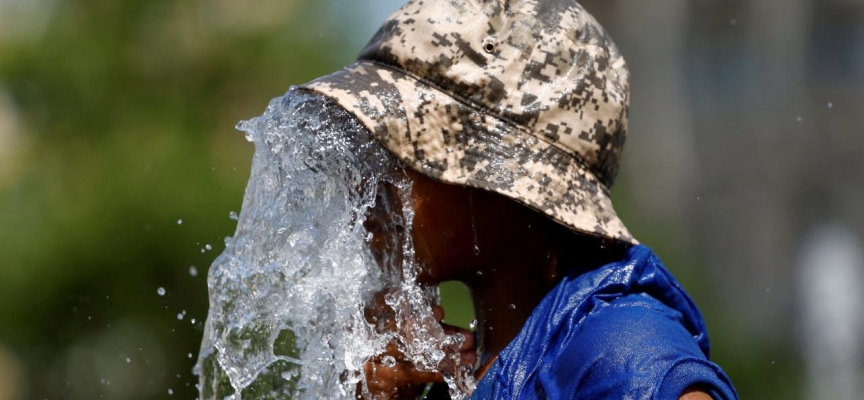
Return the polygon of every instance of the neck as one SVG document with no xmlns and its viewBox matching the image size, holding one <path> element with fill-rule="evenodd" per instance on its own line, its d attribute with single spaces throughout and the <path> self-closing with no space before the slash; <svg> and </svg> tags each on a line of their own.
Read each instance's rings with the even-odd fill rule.
<svg viewBox="0 0 864 400">
<path fill-rule="evenodd" d="M 477 269 L 483 274 L 465 283 L 470 292 L 477 321 L 476 327 L 478 335 L 477 349 L 480 362 L 479 379 L 498 354 L 516 337 L 535 308 L 558 281 L 557 276 L 551 273 L 545 273 L 541 271 L 555 271 L 557 263 L 554 258 L 544 258 L 541 263 L 517 262 L 497 263 L 494 267 Z"/>
</svg>

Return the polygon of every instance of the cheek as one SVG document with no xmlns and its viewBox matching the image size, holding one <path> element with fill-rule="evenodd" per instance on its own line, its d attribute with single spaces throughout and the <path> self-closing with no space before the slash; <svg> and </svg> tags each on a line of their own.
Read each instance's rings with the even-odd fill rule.
<svg viewBox="0 0 864 400">
<path fill-rule="evenodd" d="M 387 184 L 381 184 L 378 188 L 375 204 L 367 210 L 363 226 L 370 235 L 370 239 L 367 244 L 378 265 L 386 272 L 397 278 L 401 272 L 401 268 L 403 257 L 403 245 L 406 239 L 406 234 L 401 213 L 401 202 L 394 187 Z"/>
<path fill-rule="evenodd" d="M 437 233 L 435 228 L 428 217 L 422 209 L 415 209 L 415 214 L 412 229 L 412 236 L 414 243 L 416 259 L 421 266 L 427 268 L 435 263 L 435 254 L 440 253 L 439 248 L 440 246 L 435 237 Z"/>
<path fill-rule="evenodd" d="M 470 214 L 465 213 L 459 206 L 443 207 L 439 205 L 423 204 L 416 204 L 413 232 L 417 261 L 434 276 L 445 274 L 448 269 L 463 264 L 461 254 L 473 251 L 470 223 Z"/>
</svg>

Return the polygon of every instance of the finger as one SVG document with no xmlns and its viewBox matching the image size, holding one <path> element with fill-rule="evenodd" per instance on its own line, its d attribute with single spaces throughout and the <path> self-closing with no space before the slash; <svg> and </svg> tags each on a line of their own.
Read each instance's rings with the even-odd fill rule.
<svg viewBox="0 0 864 400">
<path fill-rule="evenodd" d="M 460 352 L 460 364 L 466 366 L 475 366 L 478 360 L 478 356 L 475 350 L 464 350 Z"/>
<path fill-rule="evenodd" d="M 390 356 L 397 360 L 403 359 L 404 355 L 399 348 L 399 345 L 395 341 L 391 341 L 386 344 L 384 353 L 378 355 L 375 359 L 376 361 L 383 359 L 384 356 Z"/>
<path fill-rule="evenodd" d="M 459 335 L 462 339 L 460 347 L 460 350 L 464 350 L 473 349 L 475 346 L 475 337 L 473 332 L 467 329 L 452 325 L 441 323 L 442 327 L 445 332 L 450 335 Z"/>
<path fill-rule="evenodd" d="M 433 305 L 432 308 L 433 314 L 435 318 L 435 320 L 439 323 L 443 321 L 445 316 L 445 312 L 444 308 L 439 305 Z"/>
<path fill-rule="evenodd" d="M 364 316 L 367 322 L 375 326 L 377 332 L 382 333 L 386 331 L 394 332 L 397 328 L 395 318 L 395 312 L 391 306 L 386 303 L 386 296 L 394 291 L 391 289 L 386 289 L 381 291 L 374 293 L 373 298 L 366 305 L 364 309 Z"/>
<path fill-rule="evenodd" d="M 435 383 L 444 381 L 444 377 L 440 372 L 434 371 L 425 371 L 417 370 L 411 361 L 400 361 L 388 366 L 377 361 L 370 361 L 363 365 L 367 377 L 379 381 L 384 381 L 400 385 L 420 383 Z"/>
<path fill-rule="evenodd" d="M 366 377 L 367 386 L 371 392 L 390 393 L 395 389 L 420 384 L 444 382 L 444 378 L 442 374 L 437 372 L 423 371 L 418 371 L 410 362 L 399 362 L 392 366 L 388 366 L 375 362 L 367 362 L 364 366 L 364 370 Z"/>
<path fill-rule="evenodd" d="M 386 345 L 385 351 L 366 363 L 375 368 L 374 373 L 386 378 L 398 379 L 399 382 L 404 384 L 411 383 L 420 383 L 439 382 L 443 377 L 440 373 L 434 372 L 417 370 L 412 362 L 408 361 L 395 342 L 391 342 Z"/>
<path fill-rule="evenodd" d="M 397 332 L 397 326 L 395 317 L 390 313 L 367 309 L 364 311 L 366 320 L 370 324 L 375 327 L 376 332 L 380 334 L 387 332 Z"/>
<path fill-rule="evenodd" d="M 386 288 L 384 289 L 379 291 L 374 294 L 374 300 L 377 306 L 378 305 L 382 305 L 380 306 L 386 305 L 387 296 L 396 291 L 395 289 L 391 288 Z"/>
<path fill-rule="evenodd" d="M 407 373 L 410 382 L 417 383 L 439 383 L 444 382 L 444 376 L 440 372 L 434 371 L 421 371 L 414 369 L 411 365 L 407 366 L 406 365 Z"/>
</svg>

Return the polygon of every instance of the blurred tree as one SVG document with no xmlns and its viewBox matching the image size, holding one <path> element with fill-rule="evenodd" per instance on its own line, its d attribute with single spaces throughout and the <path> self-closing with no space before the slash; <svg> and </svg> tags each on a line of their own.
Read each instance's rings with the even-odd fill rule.
<svg viewBox="0 0 864 400">
<path fill-rule="evenodd" d="M 261 113 L 269 98 L 282 94 L 291 83 L 300 83 L 335 68 L 339 45 L 305 33 L 315 24 L 314 10 L 301 1 L 260 1 L 250 5 L 226 1 L 70 1 L 42 2 L 49 20 L 42 31 L 26 35 L 0 29 L 0 122 L 15 129 L 5 127 L 0 144 L 24 136 L 31 145 L 15 147 L 15 165 L 3 166 L 0 184 L 0 241 L 3 252 L 0 276 L 0 346 L 9 346 L 26 371 L 25 398 L 164 398 L 168 389 L 182 398 L 195 398 L 195 379 L 191 374 L 207 309 L 206 269 L 235 225 L 228 217 L 229 210 L 238 212 L 253 150 L 233 128 L 236 121 Z M 2 19 L 35 18 L 36 12 L 21 5 Z M 157 295 L 158 286 L 166 288 L 166 296 Z"/>
</svg>

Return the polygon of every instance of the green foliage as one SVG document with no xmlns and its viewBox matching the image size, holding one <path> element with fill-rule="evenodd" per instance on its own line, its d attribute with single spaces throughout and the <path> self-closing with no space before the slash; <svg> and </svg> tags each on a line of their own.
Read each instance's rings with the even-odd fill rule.
<svg viewBox="0 0 864 400">
<path fill-rule="evenodd" d="M 206 270 L 235 226 L 228 212 L 239 211 L 253 149 L 233 127 L 236 121 L 262 113 L 269 99 L 283 94 L 289 87 L 336 68 L 334 59 L 345 58 L 340 47 L 318 47 L 327 41 L 303 33 L 318 18 L 301 4 L 279 6 L 269 20 L 235 18 L 234 10 L 221 2 L 161 1 L 57 1 L 44 31 L 0 41 L 0 91 L 11 97 L 27 145 L 12 150 L 19 156 L 11 177 L 0 181 L 0 241 L 3 251 L 0 274 L 0 350 L 8 347 L 29 379 L 23 387 L 24 398 L 164 398 L 169 388 L 180 398 L 195 398 L 197 379 L 191 375 L 207 313 Z M 166 287 L 167 296 L 157 296 L 157 287 Z M 247 10 L 242 12 L 267 14 L 267 10 Z M 188 271 L 194 264 L 198 272 L 194 278 Z M 208 243 L 214 250 L 201 252 Z"/>
</svg>

